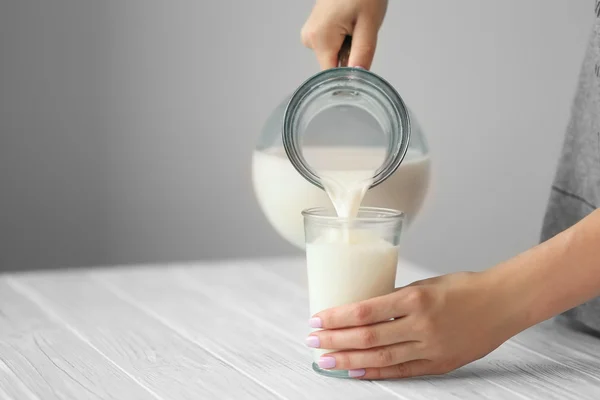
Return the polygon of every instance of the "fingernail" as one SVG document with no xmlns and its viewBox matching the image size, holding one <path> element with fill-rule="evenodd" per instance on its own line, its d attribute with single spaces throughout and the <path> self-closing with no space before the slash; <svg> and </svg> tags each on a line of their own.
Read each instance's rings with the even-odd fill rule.
<svg viewBox="0 0 600 400">
<path fill-rule="evenodd" d="M 322 321 L 320 317 L 309 318 L 309 326 L 312 328 L 322 328 Z"/>
<path fill-rule="evenodd" d="M 326 369 L 330 369 L 335 367 L 336 366 L 336 362 L 335 358 L 331 357 L 320 357 L 320 358 L 317 363 L 320 368 Z"/>
<path fill-rule="evenodd" d="M 319 348 L 320 346 L 320 341 L 319 337 L 315 336 L 308 336 L 305 341 L 307 346 L 313 348 Z"/>
<path fill-rule="evenodd" d="M 361 66 L 355 66 L 354 68 L 366 70 L 367 69 Z"/>
<path fill-rule="evenodd" d="M 348 376 L 352 378 L 356 378 L 364 376 L 366 372 L 365 369 L 355 369 L 353 370 L 349 370 L 348 372 Z"/>
</svg>

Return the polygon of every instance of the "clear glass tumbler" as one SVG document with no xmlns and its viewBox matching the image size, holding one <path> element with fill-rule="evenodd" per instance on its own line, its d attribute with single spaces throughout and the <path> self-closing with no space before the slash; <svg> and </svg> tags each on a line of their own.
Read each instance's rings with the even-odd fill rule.
<svg viewBox="0 0 600 400">
<path fill-rule="evenodd" d="M 405 218 L 404 213 L 396 210 L 363 206 L 355 219 L 339 218 L 333 208 L 312 208 L 303 211 L 305 234 L 310 310 L 311 316 L 326 309 L 356 302 L 391 293 L 394 291 L 398 258 L 398 248 Z M 322 370 L 318 365 L 319 357 L 333 351 L 325 349 L 313 349 L 313 369 L 323 375 L 342 378 L 348 377 L 348 370 Z"/>
</svg>

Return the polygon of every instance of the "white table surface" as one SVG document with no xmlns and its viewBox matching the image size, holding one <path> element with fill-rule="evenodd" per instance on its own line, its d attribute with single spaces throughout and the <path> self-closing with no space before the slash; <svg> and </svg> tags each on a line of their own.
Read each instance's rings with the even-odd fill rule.
<svg viewBox="0 0 600 400">
<path fill-rule="evenodd" d="M 485 358 L 445 376 L 380 382 L 341 380 L 319 376 L 312 371 L 310 351 L 304 345 L 307 328 L 308 308 L 304 261 L 297 259 L 268 260 L 85 269 L 0 275 L 0 399 L 48 400 L 53 399 L 315 399 L 600 399 L 600 339 L 576 331 L 559 322 L 548 321 L 522 333 Z M 434 274 L 401 262 L 397 284 L 402 285 Z"/>
</svg>

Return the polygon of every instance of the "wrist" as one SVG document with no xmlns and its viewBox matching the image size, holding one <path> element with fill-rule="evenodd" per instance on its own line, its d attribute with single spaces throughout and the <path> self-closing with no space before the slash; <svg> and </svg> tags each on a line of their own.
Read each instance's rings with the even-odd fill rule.
<svg viewBox="0 0 600 400">
<path fill-rule="evenodd" d="M 489 310 L 488 316 L 488 320 L 499 341 L 503 342 L 513 336 L 535 324 L 533 315 L 531 312 L 533 304 L 528 304 L 528 299 L 524 294 L 529 293 L 526 280 L 519 279 L 520 277 L 513 275 L 509 264 L 501 265 L 495 267 L 481 273 L 480 279 L 481 283 L 482 293 L 485 299 L 483 300 Z"/>
<path fill-rule="evenodd" d="M 482 273 L 478 278 L 481 296 L 477 297 L 486 305 L 483 310 L 489 310 L 492 319 L 486 320 L 508 338 L 527 328 L 550 318 L 600 295 L 600 256 L 598 252 L 598 243 L 600 243 L 600 211 L 597 210 L 572 227 L 555 236 L 551 239 L 521 254 Z"/>
</svg>

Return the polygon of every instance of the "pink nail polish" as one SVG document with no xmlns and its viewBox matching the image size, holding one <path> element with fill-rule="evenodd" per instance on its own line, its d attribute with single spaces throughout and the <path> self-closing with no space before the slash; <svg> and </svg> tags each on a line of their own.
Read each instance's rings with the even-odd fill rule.
<svg viewBox="0 0 600 400">
<path fill-rule="evenodd" d="M 335 358 L 331 357 L 320 357 L 320 358 L 317 363 L 320 368 L 325 369 L 330 369 L 335 367 L 336 366 L 336 362 Z"/>
<path fill-rule="evenodd" d="M 315 336 L 308 336 L 305 341 L 307 346 L 313 348 L 319 348 L 320 346 L 320 341 L 319 337 Z"/>
<path fill-rule="evenodd" d="M 322 328 L 322 321 L 320 317 L 309 318 L 309 326 L 312 328 Z"/>
<path fill-rule="evenodd" d="M 356 378 L 364 376 L 366 372 L 365 369 L 355 369 L 353 370 L 349 370 L 348 372 L 348 376 L 352 378 Z"/>
</svg>

